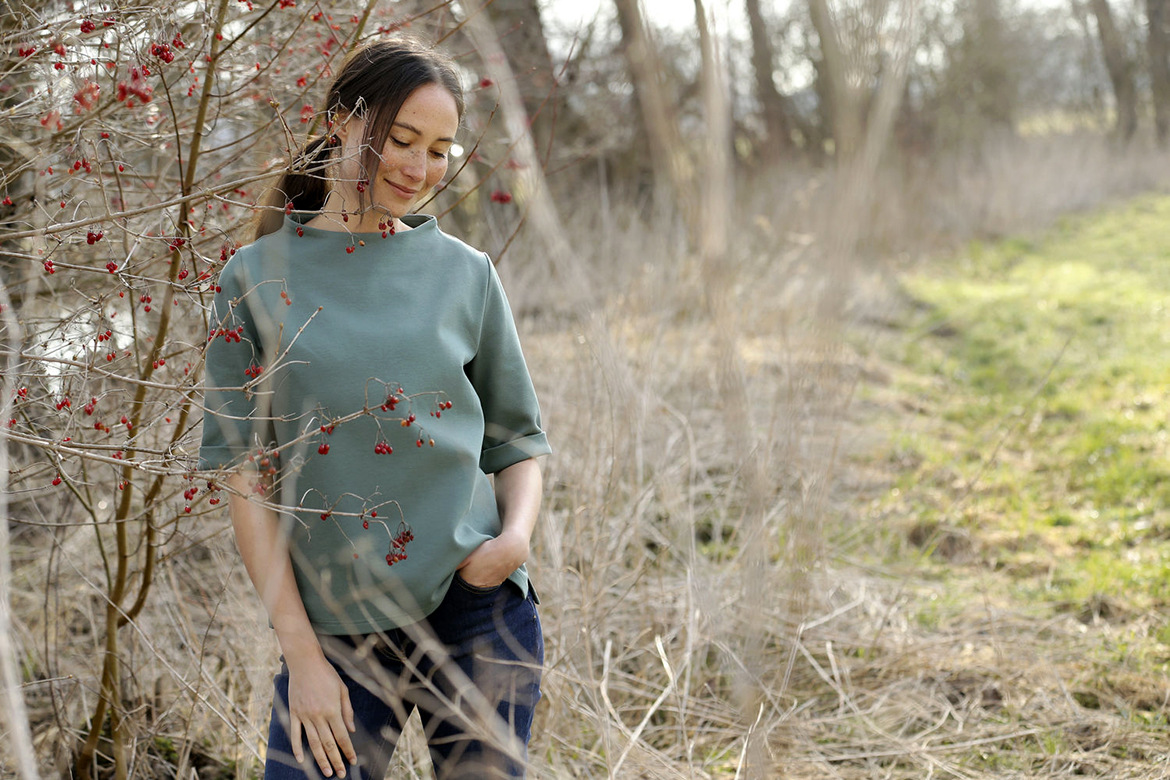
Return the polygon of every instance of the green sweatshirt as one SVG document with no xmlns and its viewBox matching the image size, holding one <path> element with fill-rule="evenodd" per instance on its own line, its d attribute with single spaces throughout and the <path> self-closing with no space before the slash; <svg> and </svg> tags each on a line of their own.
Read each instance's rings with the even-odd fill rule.
<svg viewBox="0 0 1170 780">
<path fill-rule="evenodd" d="M 413 229 L 388 236 L 313 229 L 287 216 L 282 229 L 236 251 L 221 271 L 206 355 L 205 413 L 199 468 L 209 470 L 236 466 L 276 447 L 275 501 L 291 510 L 282 513 L 298 587 L 314 629 L 323 634 L 364 634 L 408 624 L 427 616 L 442 601 L 458 565 L 476 546 L 500 533 L 501 523 L 489 474 L 526 459 L 551 452 L 504 290 L 488 256 L 441 232 L 434 217 L 413 214 L 404 219 Z M 403 547 L 393 545 L 405 522 L 415 536 Z M 527 573 L 523 566 L 509 576 L 527 593 Z"/>
</svg>

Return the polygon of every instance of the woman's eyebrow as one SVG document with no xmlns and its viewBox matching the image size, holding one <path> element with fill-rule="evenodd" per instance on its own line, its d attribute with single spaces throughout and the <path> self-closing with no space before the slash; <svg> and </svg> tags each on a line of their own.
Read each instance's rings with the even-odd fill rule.
<svg viewBox="0 0 1170 780">
<path fill-rule="evenodd" d="M 393 126 L 401 127 L 415 133 L 417 135 L 422 135 L 422 132 L 416 128 L 404 122 L 395 121 Z M 456 140 L 454 138 L 446 137 L 437 138 L 438 141 L 448 142 L 453 144 Z"/>
</svg>

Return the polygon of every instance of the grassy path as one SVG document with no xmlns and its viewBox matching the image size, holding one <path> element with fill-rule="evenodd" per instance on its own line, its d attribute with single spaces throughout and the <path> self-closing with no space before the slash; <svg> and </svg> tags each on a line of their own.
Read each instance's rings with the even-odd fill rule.
<svg viewBox="0 0 1170 780">
<path fill-rule="evenodd" d="M 1143 749 L 1116 740 L 1102 755 L 1131 767 L 1112 766 L 1108 776 L 1142 776 L 1139 766 L 1170 774 L 1167 717 L 1170 712 L 1170 443 L 1170 198 L 1148 198 L 1111 211 L 1067 221 L 1042 238 L 972 246 L 957 256 L 918 268 L 901 279 L 911 304 L 877 350 L 892 380 L 865 388 L 863 397 L 878 404 L 891 432 L 887 446 L 871 463 L 890 472 L 894 489 L 873 504 L 887 563 L 914 584 L 910 610 L 920 630 L 947 632 L 978 614 L 1000 614 L 1020 632 L 1034 660 L 1057 669 L 1070 717 L 1102 718 L 1137 738 Z M 1015 744 L 1014 753 L 980 751 L 966 762 L 970 768 L 1039 772 L 1047 756 L 1098 751 L 1047 723 L 1037 740 Z M 1000 682 L 1027 669 L 1010 656 L 1013 637 L 1000 635 Z M 1023 707 L 1004 706 L 999 715 L 1024 727 L 1033 725 Z"/>
</svg>

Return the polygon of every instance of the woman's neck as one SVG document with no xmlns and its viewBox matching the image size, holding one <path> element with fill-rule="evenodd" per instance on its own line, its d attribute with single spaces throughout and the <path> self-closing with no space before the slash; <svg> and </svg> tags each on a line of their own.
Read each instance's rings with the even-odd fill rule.
<svg viewBox="0 0 1170 780">
<path fill-rule="evenodd" d="M 332 191 L 327 197 L 319 213 L 305 224 L 317 229 L 356 233 L 370 233 L 387 230 L 391 219 L 395 233 L 413 229 L 400 219 L 393 217 L 387 212 L 371 208 L 360 214 L 345 210 L 334 193 Z"/>
</svg>

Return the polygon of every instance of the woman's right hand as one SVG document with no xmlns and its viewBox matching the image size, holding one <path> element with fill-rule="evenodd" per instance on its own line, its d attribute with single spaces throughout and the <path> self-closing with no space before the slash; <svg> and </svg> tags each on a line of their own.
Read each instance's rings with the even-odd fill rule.
<svg viewBox="0 0 1170 780">
<path fill-rule="evenodd" d="M 289 684 L 290 738 L 296 760 L 302 763 L 305 759 L 301 734 L 302 727 L 313 755 L 323 775 L 330 778 L 335 771 L 339 779 L 346 776 L 346 763 L 356 764 L 356 755 L 348 733 L 355 732 L 354 713 L 347 689 L 336 670 L 323 656 L 289 664 Z"/>
</svg>

